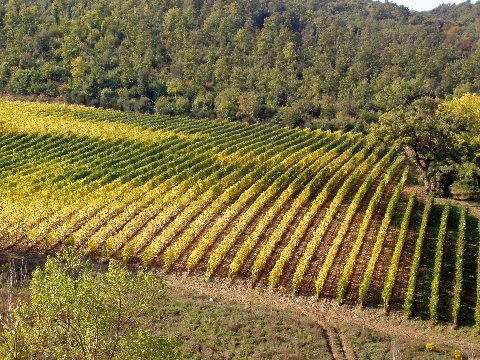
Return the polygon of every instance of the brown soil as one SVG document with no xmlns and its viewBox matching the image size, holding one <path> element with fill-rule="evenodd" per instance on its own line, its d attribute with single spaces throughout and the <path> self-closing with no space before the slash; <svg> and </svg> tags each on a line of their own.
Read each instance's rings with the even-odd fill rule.
<svg viewBox="0 0 480 360">
<path fill-rule="evenodd" d="M 200 232 L 188 245 L 177 260 L 173 266 L 171 272 L 182 273 L 185 271 L 188 257 L 195 247 L 199 241 L 213 225 L 221 215 L 218 212 L 210 219 L 209 219 L 207 224 L 203 228 Z"/>
<path fill-rule="evenodd" d="M 242 210 L 247 208 L 255 201 L 256 197 L 250 198 L 243 208 L 238 211 L 229 222 L 226 227 L 225 226 L 216 238 L 214 242 L 205 252 L 201 260 L 197 264 L 191 271 L 197 274 L 204 274 L 208 266 L 208 262 L 211 250 L 211 249 L 215 249 L 220 242 L 232 229 L 233 225 L 242 214 Z M 234 200 L 231 204 L 235 204 Z"/>
<path fill-rule="evenodd" d="M 410 220 L 409 229 L 404 245 L 400 261 L 392 295 L 391 306 L 393 306 L 397 301 L 399 305 L 402 304 L 405 297 L 406 289 L 407 288 L 410 274 L 410 269 L 413 258 L 418 232 L 420 226 L 423 208 L 424 205 L 417 202 L 412 213 L 412 216 Z"/>
<path fill-rule="evenodd" d="M 207 282 L 202 278 L 194 276 L 183 276 L 169 275 L 165 278 L 171 287 L 185 289 L 214 299 L 232 301 L 249 306 L 256 305 L 268 306 L 277 309 L 289 310 L 296 313 L 304 314 L 322 326 L 329 334 L 329 341 L 333 353 L 337 352 L 336 358 L 342 358 L 342 355 L 349 359 L 355 358 L 350 347 L 336 329 L 352 325 L 365 327 L 383 334 L 388 334 L 407 341 L 413 339 L 424 342 L 433 342 L 440 346 L 462 348 L 480 354 L 480 343 L 473 331 L 465 332 L 461 336 L 450 327 L 440 325 L 434 326 L 423 321 L 405 320 L 400 312 L 392 312 L 387 316 L 383 314 L 383 310 L 376 308 L 363 308 L 347 305 L 338 305 L 334 300 L 324 299 L 317 301 L 312 297 L 296 296 L 259 288 L 252 288 L 248 282 L 238 281 L 234 284 L 221 280 Z M 332 343 L 337 343 L 339 338 L 342 347 L 333 349 Z"/>
<path fill-rule="evenodd" d="M 162 230 L 166 228 L 174 221 L 175 217 L 175 214 L 174 216 L 170 216 L 162 227 L 155 229 L 154 233 L 153 234 L 149 240 L 141 244 L 136 254 L 135 260 L 140 260 L 141 256 L 141 255 L 147 247 L 151 242 L 153 238 L 159 234 Z M 149 219 L 145 224 L 144 226 L 146 226 L 149 222 L 154 220 L 156 216 L 160 214 L 164 207 L 159 207 L 154 210 L 154 211 Z M 182 210 L 185 208 L 183 206 Z"/>
<path fill-rule="evenodd" d="M 240 270 L 237 277 L 241 278 L 246 279 L 250 278 L 251 274 L 251 269 L 256 258 L 259 252 L 262 245 L 266 242 L 283 218 L 286 212 L 290 209 L 292 204 L 294 200 L 290 199 L 286 204 L 279 212 L 273 220 L 270 225 L 267 229 L 264 234 L 262 234 L 253 248 L 251 252 L 244 261 Z"/>
<path fill-rule="evenodd" d="M 197 208 L 185 225 L 181 227 L 181 229 L 177 231 L 174 237 L 178 236 L 178 237 L 182 235 L 186 230 L 191 223 L 199 215 L 211 204 L 211 201 L 208 201 L 204 204 L 203 204 Z M 155 258 L 152 263 L 152 265 L 159 267 L 163 266 L 163 253 L 172 242 L 174 242 L 174 238 L 173 240 L 167 241 L 162 247 L 157 254 Z M 169 227 L 170 223 L 164 227 L 164 229 Z M 173 218 L 171 222 L 175 221 Z"/>
<path fill-rule="evenodd" d="M 337 284 L 340 279 L 343 272 L 344 266 L 349 256 L 352 247 L 357 237 L 359 229 L 363 220 L 364 214 L 368 206 L 371 196 L 373 196 L 374 191 L 372 190 L 367 193 L 356 213 L 354 217 L 347 233 L 340 247 L 336 258 L 329 273 L 328 280 L 325 284 L 322 292 L 322 296 L 335 297 L 337 290 Z M 380 179 L 373 184 L 372 189 L 375 189 L 379 182 Z"/>
<path fill-rule="evenodd" d="M 358 289 L 363 279 L 363 275 L 369 261 L 376 239 L 378 230 L 383 219 L 386 207 L 390 199 L 395 185 L 395 181 L 391 181 L 388 186 L 378 206 L 375 214 L 371 220 L 369 227 L 355 265 L 350 282 L 349 289 L 346 295 L 346 301 L 354 303 L 358 300 Z"/>
<path fill-rule="evenodd" d="M 278 287 L 290 290 L 291 280 L 297 264 L 300 259 L 306 245 L 307 240 L 311 238 L 314 229 L 320 222 L 326 210 L 325 205 L 314 217 L 309 226 L 302 241 L 297 246 L 293 251 L 291 258 L 286 265 L 283 271 Z M 268 284 L 268 277 L 275 264 L 279 258 L 283 250 L 288 244 L 299 223 L 310 207 L 310 202 L 303 207 L 299 211 L 285 233 L 283 235 L 281 240 L 274 250 L 262 273 L 259 277 L 259 282 L 264 285 Z"/>
<path fill-rule="evenodd" d="M 260 220 L 263 216 L 273 204 L 277 198 L 275 197 L 269 200 L 265 206 L 258 212 L 250 222 L 243 230 L 240 235 L 235 240 L 228 252 L 225 256 L 216 270 L 214 276 L 227 277 L 230 263 L 232 262 L 238 250 L 245 239 L 253 232 L 257 225 Z"/>
<path fill-rule="evenodd" d="M 292 311 L 294 313 L 305 315 L 318 324 L 324 329 L 331 355 L 335 359 L 354 359 L 355 355 L 350 345 L 340 330 L 351 325 L 357 326 L 408 341 L 414 339 L 425 343 L 433 342 L 440 346 L 460 348 L 480 355 L 480 343 L 475 332 L 469 329 L 455 330 L 449 326 L 440 325 L 434 326 L 427 322 L 416 320 L 406 320 L 400 312 L 394 311 L 387 316 L 383 314 L 383 310 L 374 307 L 364 308 L 348 305 L 338 305 L 334 300 L 324 299 L 317 301 L 312 297 L 298 296 L 264 289 L 260 287 L 251 288 L 249 281 L 238 280 L 234 283 L 219 279 L 207 282 L 201 277 L 193 275 L 181 275 L 172 274 L 164 276 L 168 285 L 173 288 L 188 292 L 192 292 L 209 298 L 213 301 L 218 300 L 235 302 L 247 306 L 267 306 L 275 309 Z M 44 264 L 46 255 L 38 253 L 18 253 L 11 251 L 0 251 L 0 259 L 10 258 L 23 259 L 33 266 Z M 97 263 L 97 268 L 103 268 L 105 264 Z"/>
<path fill-rule="evenodd" d="M 315 281 L 321 266 L 324 262 L 329 249 L 332 244 L 333 239 L 335 238 L 341 225 L 345 213 L 348 207 L 351 197 L 350 195 L 339 208 L 328 228 L 325 234 L 318 245 L 314 255 L 311 260 L 308 268 L 304 275 L 304 278 L 299 293 L 303 294 L 310 295 L 315 293 Z"/>
<path fill-rule="evenodd" d="M 367 302 L 369 303 L 376 304 L 382 301 L 381 294 L 392 258 L 393 253 L 399 234 L 399 229 L 408 200 L 408 198 L 404 197 L 399 201 L 385 238 L 380 255 L 376 264 L 371 284 L 371 287 L 367 297 Z"/>
<path fill-rule="evenodd" d="M 333 242 L 339 230 L 344 218 L 344 216 L 356 192 L 356 185 L 353 188 L 345 198 L 335 215 L 317 249 L 314 256 L 311 261 L 309 268 L 305 274 L 300 293 L 307 294 L 315 293 L 315 281 L 319 271 Z M 350 247 L 355 239 L 350 238 L 347 236 L 344 240 L 340 249 L 345 246 Z M 325 284 L 326 288 L 330 283 L 331 287 L 336 286 L 336 282 L 333 282 L 332 276 L 329 276 Z M 364 180 L 368 175 L 368 173 L 364 173 L 357 181 L 357 186 L 360 186 Z M 351 228 L 358 229 L 359 224 L 352 220 L 352 224 L 348 227 Z M 372 188 L 376 188 L 383 174 L 373 183 Z M 337 259 L 334 264 L 338 263 Z M 323 293 L 324 297 L 327 293 Z M 362 203 L 365 203 L 365 199 Z"/>
</svg>

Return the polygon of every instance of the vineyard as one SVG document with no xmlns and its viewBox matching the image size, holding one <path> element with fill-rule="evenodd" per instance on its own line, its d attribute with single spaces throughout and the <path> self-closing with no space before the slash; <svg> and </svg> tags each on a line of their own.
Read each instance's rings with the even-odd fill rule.
<svg viewBox="0 0 480 360">
<path fill-rule="evenodd" d="M 419 317 L 436 322 L 450 322 L 458 326 L 480 325 L 480 262 L 478 221 L 463 208 L 452 203 L 435 201 L 420 191 L 409 161 L 399 154 L 379 152 L 359 134 L 282 128 L 278 126 L 128 113 L 83 107 L 26 102 L 0 101 L 0 248 L 49 252 L 71 245 L 99 258 L 115 257 L 128 262 L 152 266 L 167 272 L 187 272 L 213 278 L 249 281 L 253 285 L 310 296 L 335 298 L 341 303 L 384 306 L 385 311 L 400 310 L 408 317 Z"/>
</svg>

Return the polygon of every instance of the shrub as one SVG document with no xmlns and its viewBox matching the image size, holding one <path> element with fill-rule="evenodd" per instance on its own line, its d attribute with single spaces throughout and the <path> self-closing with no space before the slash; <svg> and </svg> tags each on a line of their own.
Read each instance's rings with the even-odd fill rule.
<svg viewBox="0 0 480 360">
<path fill-rule="evenodd" d="M 153 306 L 165 289 L 164 283 L 156 278 L 153 274 L 141 271 L 135 275 L 115 261 L 111 261 L 107 271 L 103 273 L 96 273 L 91 263 L 83 260 L 72 252 L 68 251 L 55 258 L 48 257 L 44 269 L 38 268 L 34 271 L 30 286 L 31 296 L 30 302 L 16 305 L 8 318 L 0 320 L 0 359 L 28 359 L 32 358 L 53 359 L 139 359 L 173 358 L 177 355 L 175 342 L 140 329 L 140 317 L 153 311 Z"/>
<path fill-rule="evenodd" d="M 231 119 L 232 120 L 236 119 L 237 114 L 239 106 L 238 101 L 239 103 L 239 96 L 238 92 L 234 89 L 226 89 L 220 93 L 216 96 L 214 104 L 216 113 L 218 117 Z"/>
<path fill-rule="evenodd" d="M 204 117 L 213 116 L 213 114 L 215 95 L 211 92 L 209 92 L 204 94 L 200 94 L 193 100 L 192 105 L 192 110 L 191 108 L 192 115 L 199 117 Z"/>
<path fill-rule="evenodd" d="M 189 99 L 185 97 L 177 97 L 174 102 L 173 107 L 175 114 L 180 115 L 189 115 L 192 107 Z"/>
<path fill-rule="evenodd" d="M 13 72 L 10 78 L 9 87 L 12 92 L 18 94 L 22 95 L 26 95 L 31 93 L 31 88 L 34 78 L 35 73 L 33 69 L 18 69 Z"/>
<path fill-rule="evenodd" d="M 242 92 L 239 97 L 239 107 L 237 115 L 239 118 L 243 118 L 253 120 L 258 119 L 262 111 L 263 103 L 263 99 L 257 93 L 253 92 Z"/>
<path fill-rule="evenodd" d="M 101 90 L 100 97 L 100 106 L 105 107 L 113 107 L 116 99 L 116 95 L 115 91 L 109 88 L 105 88 Z"/>
<path fill-rule="evenodd" d="M 170 100 L 170 98 L 161 96 L 156 100 L 155 105 L 155 112 L 162 115 L 172 115 L 174 112 L 173 104 Z"/>
<path fill-rule="evenodd" d="M 8 63 L 9 62 L 2 62 L 0 65 L 0 86 L 5 87 L 8 82 L 10 75 L 10 67 Z"/>
</svg>

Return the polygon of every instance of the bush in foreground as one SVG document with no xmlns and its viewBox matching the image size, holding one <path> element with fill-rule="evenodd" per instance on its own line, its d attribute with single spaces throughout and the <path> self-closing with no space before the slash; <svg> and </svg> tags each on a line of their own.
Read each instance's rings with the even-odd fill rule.
<svg viewBox="0 0 480 360">
<path fill-rule="evenodd" d="M 154 302 L 161 298 L 165 289 L 164 283 L 151 273 L 141 271 L 134 275 L 117 262 L 111 260 L 107 272 L 97 273 L 91 263 L 82 259 L 72 252 L 66 252 L 57 257 L 49 257 L 44 268 L 38 268 L 34 271 L 30 285 L 30 301 L 11 304 L 9 314 L 0 320 L 0 359 L 140 359 L 177 358 L 175 341 L 161 337 L 149 331 L 142 330 L 140 325 L 141 317 L 150 313 L 153 309 Z"/>
</svg>

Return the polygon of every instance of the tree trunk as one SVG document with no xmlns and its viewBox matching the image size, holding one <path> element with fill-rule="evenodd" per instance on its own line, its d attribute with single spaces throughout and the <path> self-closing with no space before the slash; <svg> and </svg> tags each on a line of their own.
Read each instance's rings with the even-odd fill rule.
<svg viewBox="0 0 480 360">
<path fill-rule="evenodd" d="M 425 184 L 425 188 L 427 195 L 434 191 L 434 185 L 433 181 L 429 176 L 425 175 L 425 179 L 424 184 Z"/>
<path fill-rule="evenodd" d="M 410 157 L 413 154 L 414 161 L 418 168 L 423 174 L 424 178 L 424 184 L 427 195 L 428 194 L 435 190 L 435 184 L 429 174 L 430 160 L 422 158 L 414 145 L 411 145 L 405 149 L 407 156 L 411 150 Z"/>
</svg>

